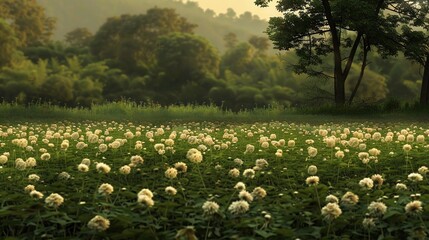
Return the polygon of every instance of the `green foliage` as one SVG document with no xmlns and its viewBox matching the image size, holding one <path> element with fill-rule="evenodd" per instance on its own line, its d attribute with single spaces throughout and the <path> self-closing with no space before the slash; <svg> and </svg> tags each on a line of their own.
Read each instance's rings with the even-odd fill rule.
<svg viewBox="0 0 429 240">
<path fill-rule="evenodd" d="M 19 47 L 24 47 L 38 45 L 47 43 L 52 35 L 55 23 L 55 20 L 45 14 L 45 10 L 37 1 L 27 0 L 18 1 L 12 0 L 2 0 L 0 3 L 0 16 L 10 23 L 19 42 Z"/>
<path fill-rule="evenodd" d="M 70 32 L 65 35 L 65 42 L 66 42 L 72 46 L 75 47 L 80 47 L 80 48 L 84 47 L 88 47 L 92 39 L 93 35 L 87 28 L 76 28 L 76 29 Z"/>
<path fill-rule="evenodd" d="M 12 61 L 17 49 L 18 42 L 14 32 L 7 22 L 0 18 L 0 53 L 1 51 L 0 60 L 0 69 L 4 66 L 9 65 Z"/>
<path fill-rule="evenodd" d="M 93 54 L 100 59 L 108 59 L 113 60 L 114 64 L 129 73 L 147 73 L 149 69 L 156 65 L 156 50 L 158 47 L 158 41 L 160 37 L 174 32 L 192 33 L 195 25 L 189 23 L 185 18 L 180 16 L 172 9 L 167 9 L 153 8 L 148 10 L 146 14 L 134 15 L 123 15 L 119 17 L 110 18 L 100 28 L 96 33 L 90 47 Z"/>
<path fill-rule="evenodd" d="M 196 82 L 199 78 L 203 78 L 206 76 L 212 76 L 216 77 L 218 75 L 220 58 L 216 50 L 206 39 L 189 34 L 175 33 L 160 38 L 158 41 L 158 46 L 156 54 L 157 66 L 161 72 L 165 73 L 165 80 L 162 84 L 169 88 L 169 87 L 174 88 L 188 82 Z"/>
<path fill-rule="evenodd" d="M 279 1 L 276 8 L 283 13 L 283 17 L 271 18 L 267 32 L 277 49 L 284 50 L 295 50 L 299 60 L 295 67 L 296 72 L 317 76 L 326 75 L 333 75 L 334 84 L 333 84 L 335 103 L 339 105 L 345 104 L 345 86 L 359 45 L 363 50 L 365 58 L 362 62 L 365 66 L 367 53 L 371 50 L 371 46 L 375 46 L 378 52 L 384 56 L 395 55 L 400 49 L 397 27 L 401 22 L 407 22 L 401 18 L 402 12 L 390 14 L 389 6 L 401 5 L 401 1 L 390 0 L 386 1 L 351 0 L 337 1 L 324 0 L 320 1 Z M 319 67 L 323 64 L 323 58 L 331 54 L 332 68 L 327 70 Z M 256 5 L 265 6 L 272 0 L 255 1 Z M 329 33 L 329 37 L 324 35 Z"/>
</svg>

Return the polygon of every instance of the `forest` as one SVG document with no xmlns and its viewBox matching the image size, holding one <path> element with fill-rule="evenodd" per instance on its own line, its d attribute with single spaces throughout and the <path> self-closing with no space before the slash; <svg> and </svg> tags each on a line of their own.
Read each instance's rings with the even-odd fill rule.
<svg viewBox="0 0 429 240">
<path fill-rule="evenodd" d="M 427 98 L 422 100 L 424 73 L 429 67 L 426 58 L 428 54 L 427 14 L 427 4 L 423 1 L 416 6 L 406 1 L 401 5 L 392 0 L 377 7 L 379 14 L 364 16 L 362 12 L 374 7 L 369 3 L 363 7 L 358 0 L 352 1 L 348 11 L 341 12 L 347 20 L 331 29 L 338 30 L 338 41 L 332 41 L 332 30 L 329 35 L 330 22 L 321 17 L 318 6 L 283 6 L 284 17 L 276 17 L 267 22 L 248 12 L 238 15 L 232 9 L 220 14 L 200 8 L 196 2 L 168 1 L 159 1 L 156 6 L 147 1 L 127 0 L 120 3 L 110 0 L 109 4 L 99 0 L 84 3 L 80 1 L 55 1 L 51 0 L 29 1 L 4 0 L 0 2 L 0 94 L 2 101 L 23 104 L 48 103 L 72 107 L 90 107 L 94 104 L 126 100 L 141 104 L 180 105 L 214 105 L 235 111 L 270 106 L 296 107 L 321 105 L 334 103 L 363 105 L 385 103 L 399 104 L 403 102 L 427 104 Z M 262 7 L 268 1 L 255 1 Z M 336 70 L 342 67 L 344 71 L 340 74 Z M 367 17 L 366 22 L 357 17 Z M 393 14 L 389 6 L 395 6 Z M 334 7 L 344 9 L 340 4 Z M 302 12 L 291 14 L 292 10 Z"/>
</svg>

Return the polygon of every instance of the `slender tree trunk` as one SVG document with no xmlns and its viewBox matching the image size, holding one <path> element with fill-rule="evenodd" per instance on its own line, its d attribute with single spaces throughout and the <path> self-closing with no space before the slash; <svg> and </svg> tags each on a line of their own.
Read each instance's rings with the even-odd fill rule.
<svg viewBox="0 0 429 240">
<path fill-rule="evenodd" d="M 424 67 L 424 71 L 422 79 L 421 93 L 420 96 L 420 104 L 424 106 L 427 106 L 429 102 L 429 53 L 427 56 L 426 54 L 426 59 Z"/>
<path fill-rule="evenodd" d="M 364 38 L 363 45 L 364 43 L 363 52 L 363 58 L 360 73 L 358 80 L 355 86 L 349 99 L 349 105 L 351 105 L 359 87 L 363 78 L 367 64 L 367 59 L 368 53 L 370 49 Z"/>
<path fill-rule="evenodd" d="M 340 42 L 339 35 L 336 24 L 334 20 L 332 15 L 332 11 L 328 0 L 322 0 L 323 8 L 324 6 L 325 16 L 328 22 L 329 28 L 331 35 L 333 45 L 334 59 L 334 87 L 335 103 L 339 106 L 344 105 L 345 101 L 345 86 L 344 84 L 345 80 L 342 69 L 342 60 L 340 46 Z"/>
</svg>

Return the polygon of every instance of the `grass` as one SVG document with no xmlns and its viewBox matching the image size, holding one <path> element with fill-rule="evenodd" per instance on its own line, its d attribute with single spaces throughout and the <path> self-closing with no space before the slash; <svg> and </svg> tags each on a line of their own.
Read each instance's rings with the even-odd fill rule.
<svg viewBox="0 0 429 240">
<path fill-rule="evenodd" d="M 124 121 L 160 123 L 169 121 L 180 122 L 198 121 L 225 122 L 241 122 L 246 123 L 275 121 L 298 122 L 316 123 L 354 121 L 360 122 L 363 121 L 392 122 L 404 121 L 407 122 L 425 122 L 429 121 L 429 113 L 427 109 L 403 108 L 394 112 L 386 110 L 381 107 L 373 106 L 365 109 L 361 107 L 341 108 L 328 107 L 297 109 L 292 108 L 284 109 L 280 107 L 262 108 L 251 110 L 243 110 L 239 112 L 226 111 L 214 106 L 203 106 L 179 105 L 164 107 L 157 105 L 140 105 L 130 102 L 115 102 L 99 105 L 94 105 L 91 109 L 85 108 L 70 108 L 47 104 L 34 104 L 27 106 L 11 103 L 0 103 L 0 122 L 7 123 L 31 121 L 40 121 L 44 122 L 61 121 L 65 120 L 70 121 L 83 121 L 87 120 L 100 121 Z"/>
</svg>

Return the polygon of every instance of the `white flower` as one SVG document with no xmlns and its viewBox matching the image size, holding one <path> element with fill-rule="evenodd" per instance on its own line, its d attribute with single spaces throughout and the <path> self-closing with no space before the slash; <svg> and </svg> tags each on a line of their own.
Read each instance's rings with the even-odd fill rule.
<svg viewBox="0 0 429 240">
<path fill-rule="evenodd" d="M 243 200 L 239 200 L 239 201 L 232 202 L 228 209 L 232 214 L 237 215 L 242 214 L 248 211 L 249 209 L 249 203 L 247 201 Z"/>
<path fill-rule="evenodd" d="M 204 214 L 208 215 L 212 215 L 218 212 L 219 210 L 219 206 L 216 202 L 212 201 L 207 201 L 203 204 L 202 208 L 204 212 Z"/>
<path fill-rule="evenodd" d="M 360 179 L 359 185 L 364 188 L 367 189 L 372 189 L 374 184 L 372 179 L 370 178 L 365 178 L 361 180 Z"/>
<path fill-rule="evenodd" d="M 411 173 L 408 175 L 408 179 L 411 181 L 416 182 L 421 181 L 423 180 L 423 176 L 421 174 L 417 173 Z"/>
<path fill-rule="evenodd" d="M 110 225 L 110 221 L 107 219 L 101 216 L 97 215 L 89 221 L 87 225 L 89 229 L 91 229 L 100 232 L 104 231 L 108 229 Z"/>
</svg>

